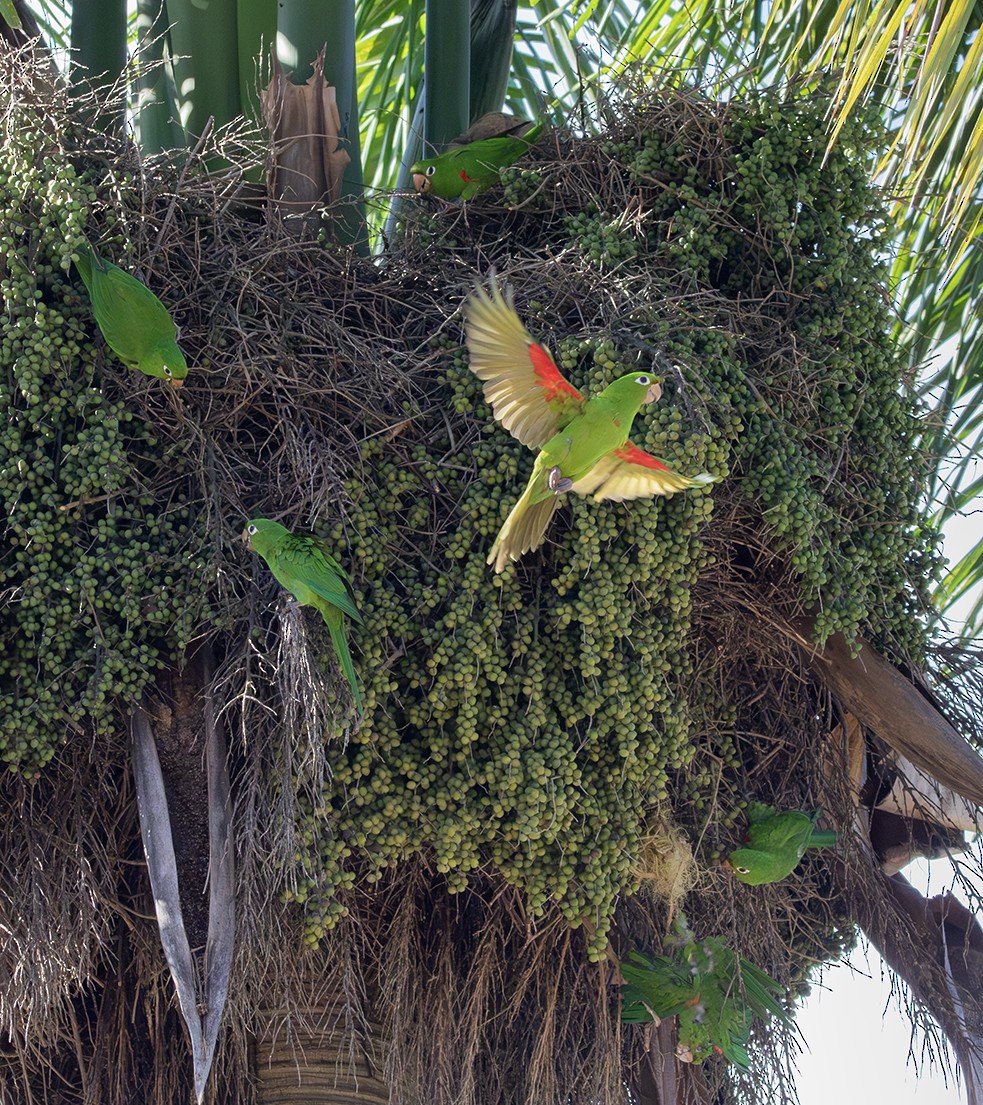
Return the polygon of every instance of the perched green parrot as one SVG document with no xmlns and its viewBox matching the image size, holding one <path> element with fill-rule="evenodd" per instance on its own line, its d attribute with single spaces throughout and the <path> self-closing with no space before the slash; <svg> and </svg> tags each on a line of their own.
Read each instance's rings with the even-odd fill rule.
<svg viewBox="0 0 983 1105">
<path fill-rule="evenodd" d="M 498 182 L 500 170 L 514 163 L 536 142 L 544 125 L 540 120 L 522 135 L 509 134 L 477 140 L 464 145 L 453 146 L 434 158 L 417 161 L 410 168 L 416 192 L 423 194 L 430 194 L 443 199 L 471 199 Z"/>
<path fill-rule="evenodd" d="M 100 255 L 86 243 L 78 249 L 77 267 L 88 291 L 96 321 L 107 343 L 125 365 L 151 375 L 169 380 L 173 386 L 180 387 L 188 373 L 187 363 L 177 344 L 177 328 L 165 306 L 151 290 L 134 277 Z"/>
<path fill-rule="evenodd" d="M 528 484 L 503 525 L 487 558 L 497 572 L 543 542 L 547 526 L 566 491 L 592 495 L 596 501 L 618 501 L 662 495 L 710 484 L 714 478 L 705 472 L 694 477 L 682 476 L 628 440 L 633 419 L 643 404 L 659 399 L 662 386 L 651 373 L 636 370 L 616 380 L 596 396 L 587 399 L 563 377 L 547 350 L 535 342 L 492 280 L 490 296 L 479 286 L 467 302 L 467 338 L 471 369 L 484 383 L 484 394 L 498 421 L 521 443 L 539 451 Z"/>
<path fill-rule="evenodd" d="M 741 882 L 751 885 L 758 885 L 780 881 L 788 876 L 799 863 L 808 847 L 827 847 L 836 844 L 839 835 L 834 831 L 819 830 L 814 827 L 822 812 L 818 810 L 811 815 L 800 811 L 776 812 L 774 807 L 760 803 L 753 803 L 748 806 L 749 826 L 744 845 L 732 852 L 724 862 Z"/>
<path fill-rule="evenodd" d="M 700 943 L 691 937 L 673 956 L 647 956 L 635 950 L 620 968 L 626 983 L 622 991 L 622 1022 L 640 1023 L 677 1016 L 677 1056 L 681 1061 L 700 1063 L 715 1050 L 740 1069 L 747 1069 L 750 1061 L 746 1048 L 755 1014 L 763 1020 L 773 1015 L 786 1025 L 792 1024 L 778 997 L 784 990 L 774 979 L 729 949 L 719 937 L 710 937 Z"/>
<path fill-rule="evenodd" d="M 249 547 L 263 557 L 278 582 L 292 594 L 300 605 L 312 605 L 319 611 L 328 628 L 339 663 L 349 683 L 357 711 L 362 712 L 362 702 L 355 671 L 343 628 L 344 614 L 361 623 L 362 619 L 355 604 L 355 596 L 346 572 L 330 553 L 324 542 L 312 535 L 294 534 L 275 521 L 259 518 L 249 521 L 242 535 Z"/>
</svg>

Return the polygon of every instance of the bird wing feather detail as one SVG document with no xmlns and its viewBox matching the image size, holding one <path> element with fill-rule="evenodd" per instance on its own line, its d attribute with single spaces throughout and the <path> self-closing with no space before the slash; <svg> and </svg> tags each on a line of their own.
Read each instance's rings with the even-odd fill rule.
<svg viewBox="0 0 983 1105">
<path fill-rule="evenodd" d="M 107 343 L 128 366 L 139 368 L 144 357 L 162 341 L 176 341 L 177 328 L 167 309 L 155 294 L 141 282 L 85 245 L 79 248 L 77 267 L 88 290 L 97 322 Z"/>
<path fill-rule="evenodd" d="M 706 473 L 693 477 L 683 476 L 675 472 L 661 461 L 630 442 L 601 458 L 587 474 L 575 482 L 572 491 L 582 495 L 593 494 L 596 501 L 622 501 L 659 495 L 666 495 L 711 483 L 715 478 Z"/>
<path fill-rule="evenodd" d="M 280 563 L 288 568 L 290 575 L 298 582 L 304 585 L 324 600 L 360 624 L 362 619 L 355 604 L 354 593 L 347 575 L 344 570 L 330 554 L 324 551 L 322 544 L 317 538 L 309 541 L 297 540 L 294 534 L 294 541 L 284 542 L 275 554 Z"/>
<path fill-rule="evenodd" d="M 530 448 L 539 449 L 573 418 L 582 413 L 586 402 L 583 395 L 565 379 L 547 350 L 535 342 L 513 309 L 493 281 L 490 295 L 478 286 L 468 301 L 466 327 L 471 369 L 484 383 L 484 395 L 498 421 L 520 442 Z"/>
</svg>

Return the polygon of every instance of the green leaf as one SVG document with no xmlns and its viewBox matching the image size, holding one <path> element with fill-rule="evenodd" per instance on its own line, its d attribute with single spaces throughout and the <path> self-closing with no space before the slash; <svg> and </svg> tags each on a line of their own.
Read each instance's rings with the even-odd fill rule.
<svg viewBox="0 0 983 1105">
<path fill-rule="evenodd" d="M 13 0 L 0 0 L 0 17 L 11 30 L 23 30 L 22 23 L 14 5 Z"/>
</svg>

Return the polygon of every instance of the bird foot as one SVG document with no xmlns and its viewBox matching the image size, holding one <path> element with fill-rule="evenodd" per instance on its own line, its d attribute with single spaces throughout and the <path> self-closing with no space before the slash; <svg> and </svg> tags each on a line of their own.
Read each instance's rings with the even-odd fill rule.
<svg viewBox="0 0 983 1105">
<path fill-rule="evenodd" d="M 561 470 L 558 466 L 554 466 L 549 470 L 547 483 L 549 488 L 557 495 L 570 491 L 573 487 L 573 481 L 569 478 L 563 476 Z"/>
</svg>

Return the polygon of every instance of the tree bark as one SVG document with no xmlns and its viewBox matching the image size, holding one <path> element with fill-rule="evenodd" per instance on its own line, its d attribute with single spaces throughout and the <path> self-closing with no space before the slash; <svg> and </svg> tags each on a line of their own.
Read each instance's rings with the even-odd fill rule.
<svg viewBox="0 0 983 1105">
<path fill-rule="evenodd" d="M 810 644 L 815 621 L 804 617 L 793 624 L 793 631 L 815 673 L 845 707 L 887 744 L 937 781 L 977 805 L 983 806 L 983 759 L 945 718 L 927 690 L 903 674 L 866 643 L 855 657 L 842 634 L 832 635 L 821 650 Z"/>
<path fill-rule="evenodd" d="M 353 1024 L 343 997 L 333 1001 L 330 997 L 316 1005 L 299 1010 L 289 1025 L 285 1023 L 282 1009 L 261 1010 L 258 1018 L 263 1027 L 254 1042 L 254 1065 L 258 1081 L 257 1100 L 262 1105 L 389 1105 L 390 1093 L 382 1071 L 382 1050 L 378 1025 Z M 313 979 L 299 992 L 316 993 L 324 989 L 324 979 Z"/>
</svg>

